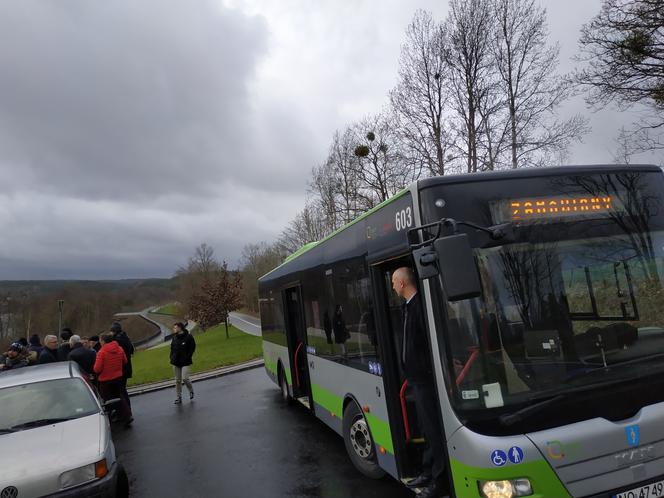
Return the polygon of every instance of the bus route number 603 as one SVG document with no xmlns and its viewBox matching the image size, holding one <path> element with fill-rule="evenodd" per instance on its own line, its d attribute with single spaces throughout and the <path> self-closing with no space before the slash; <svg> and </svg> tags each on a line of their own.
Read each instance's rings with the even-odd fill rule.
<svg viewBox="0 0 664 498">
<path fill-rule="evenodd" d="M 408 207 L 395 213 L 395 227 L 397 231 L 404 230 L 412 226 L 412 211 L 411 207 Z"/>
</svg>

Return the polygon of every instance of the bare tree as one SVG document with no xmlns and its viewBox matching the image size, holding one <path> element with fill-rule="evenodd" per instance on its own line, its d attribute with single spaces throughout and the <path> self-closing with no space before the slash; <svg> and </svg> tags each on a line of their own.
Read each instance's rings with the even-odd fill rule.
<svg viewBox="0 0 664 498">
<path fill-rule="evenodd" d="M 193 295 L 189 310 L 191 316 L 204 331 L 213 326 L 224 323 L 226 330 L 226 337 L 229 338 L 228 325 L 228 316 L 230 312 L 240 308 L 242 301 L 242 280 L 239 272 L 229 272 L 225 261 L 216 267 L 207 277 Z"/>
<path fill-rule="evenodd" d="M 243 297 L 244 307 L 251 311 L 255 312 L 259 312 L 258 301 L 258 279 L 282 263 L 286 255 L 280 250 L 277 244 L 269 244 L 263 242 L 255 244 L 248 244 L 244 246 L 241 259 L 241 268 L 243 284 Z"/>
<path fill-rule="evenodd" d="M 360 207 L 364 210 L 370 209 L 394 195 L 413 181 L 419 176 L 419 172 L 405 158 L 401 150 L 402 145 L 392 118 L 387 112 L 377 114 L 367 117 L 354 126 L 357 142 L 354 152 L 358 160 L 358 170 Z"/>
<path fill-rule="evenodd" d="M 220 264 L 216 259 L 214 255 L 214 249 L 205 242 L 195 248 L 194 255 L 189 258 L 186 266 L 178 268 L 175 273 L 178 283 L 178 300 L 185 316 L 190 316 L 196 301 L 197 294 L 205 282 L 209 281 L 212 277 L 220 268 Z"/>
<path fill-rule="evenodd" d="M 622 108 L 645 106 L 647 110 L 638 124 L 632 139 L 638 139 L 641 150 L 664 149 L 664 141 L 660 133 L 664 130 L 664 0 L 603 0 L 600 13 L 588 24 L 583 27 L 580 42 L 581 54 L 577 60 L 587 63 L 574 74 L 576 82 L 589 90 L 586 101 L 590 106 L 599 107 L 614 102 Z"/>
<path fill-rule="evenodd" d="M 309 200 L 306 204 L 303 210 L 299 212 L 283 231 L 279 237 L 277 244 L 280 250 L 287 254 L 292 254 L 306 244 L 320 240 L 333 231 L 325 217 L 325 213 L 318 202 Z"/>
<path fill-rule="evenodd" d="M 399 62 L 399 81 L 395 89 L 390 92 L 390 102 L 399 120 L 399 132 L 403 135 L 405 147 L 423 162 L 430 175 L 444 175 L 446 171 L 445 167 L 452 143 L 451 132 L 446 123 L 446 114 L 449 96 L 448 87 L 448 69 L 445 59 L 445 39 L 441 25 L 436 23 L 429 12 L 418 9 L 406 31 L 406 42 L 402 47 Z"/>
<path fill-rule="evenodd" d="M 495 96 L 494 62 L 491 51 L 492 32 L 494 28 L 490 3 L 483 0 L 450 0 L 450 12 L 444 25 L 445 43 L 445 60 L 449 69 L 449 82 L 452 93 L 451 102 L 456 115 L 455 125 L 463 145 L 457 145 L 461 156 L 466 159 L 466 171 L 470 173 L 479 171 L 480 135 L 487 130 L 483 121 L 489 117 L 489 112 L 497 106 L 486 103 Z M 481 109 L 485 115 L 480 114 Z"/>
<path fill-rule="evenodd" d="M 359 167 L 359 161 L 354 152 L 356 144 L 356 136 L 352 128 L 348 127 L 343 133 L 335 132 L 327 159 L 324 164 L 313 170 L 312 180 L 309 185 L 310 191 L 318 200 L 327 218 L 327 223 L 330 228 L 337 228 L 351 221 L 362 212 L 358 194 L 360 188 Z"/>
<path fill-rule="evenodd" d="M 493 7 L 497 29 L 494 30 L 493 51 L 508 113 L 509 148 L 511 153 L 511 168 L 527 165 L 536 165 L 534 154 L 566 149 L 572 140 L 579 139 L 586 130 L 587 120 L 578 115 L 563 122 L 553 120 L 556 110 L 571 94 L 571 85 L 568 79 L 561 77 L 556 72 L 559 54 L 559 44 L 547 45 L 548 33 L 545 9 L 537 6 L 533 0 L 494 0 Z"/>
</svg>

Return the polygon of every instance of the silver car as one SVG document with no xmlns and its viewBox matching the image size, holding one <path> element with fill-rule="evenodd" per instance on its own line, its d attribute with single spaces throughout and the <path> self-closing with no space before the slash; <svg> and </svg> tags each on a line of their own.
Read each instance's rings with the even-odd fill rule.
<svg viewBox="0 0 664 498">
<path fill-rule="evenodd" d="M 128 492 L 127 476 L 116 458 L 109 422 L 104 405 L 83 377 L 77 365 L 70 361 L 34 366 L 0 373 L 0 496 L 5 498 L 60 497 L 110 497 L 125 496 Z"/>
</svg>

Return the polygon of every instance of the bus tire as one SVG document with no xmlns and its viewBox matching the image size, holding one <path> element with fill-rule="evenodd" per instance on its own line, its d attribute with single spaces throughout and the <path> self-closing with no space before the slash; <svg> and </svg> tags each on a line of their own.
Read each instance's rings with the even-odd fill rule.
<svg viewBox="0 0 664 498">
<path fill-rule="evenodd" d="M 350 402 L 344 410 L 342 427 L 344 440 L 347 452 L 353 464 L 362 474 L 373 479 L 381 479 L 385 474 L 384 470 L 379 466 L 377 460 L 376 447 L 374 443 L 370 432 L 369 427 L 363 414 L 355 402 Z"/>
<path fill-rule="evenodd" d="M 284 373 L 283 368 L 280 363 L 278 374 L 279 386 L 280 388 L 282 401 L 286 404 L 291 405 L 293 400 L 288 391 L 288 386 L 285 374 Z"/>
</svg>

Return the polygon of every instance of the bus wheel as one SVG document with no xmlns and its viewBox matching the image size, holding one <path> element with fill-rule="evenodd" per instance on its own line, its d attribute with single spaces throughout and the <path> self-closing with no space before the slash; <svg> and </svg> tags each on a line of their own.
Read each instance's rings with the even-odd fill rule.
<svg viewBox="0 0 664 498">
<path fill-rule="evenodd" d="M 282 400 L 287 404 L 292 404 L 292 398 L 288 391 L 288 386 L 286 378 L 283 371 L 283 368 L 279 368 L 279 382 L 281 393 Z"/>
<path fill-rule="evenodd" d="M 350 458 L 356 468 L 362 473 L 368 477 L 375 479 L 380 479 L 386 474 L 379 466 L 377 462 L 376 452 L 376 448 L 371 436 L 367 422 L 363 414 L 355 403 L 351 401 L 344 410 L 343 421 L 343 434 L 346 448 Z"/>
</svg>

